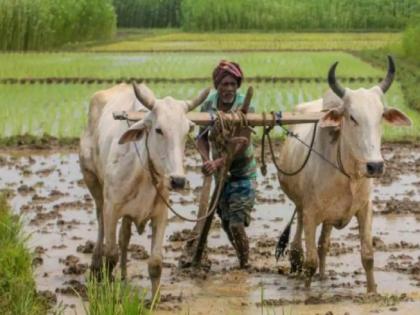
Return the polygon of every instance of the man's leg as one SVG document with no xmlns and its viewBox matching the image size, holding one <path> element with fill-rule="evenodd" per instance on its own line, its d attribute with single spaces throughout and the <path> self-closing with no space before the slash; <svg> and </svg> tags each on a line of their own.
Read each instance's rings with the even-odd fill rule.
<svg viewBox="0 0 420 315">
<path fill-rule="evenodd" d="M 240 265 L 240 268 L 245 268 L 249 267 L 249 241 L 245 229 L 250 223 L 250 214 L 254 205 L 255 197 L 255 181 L 251 180 L 242 180 L 232 183 L 232 192 L 229 198 L 229 229 L 231 231 Z"/>
</svg>

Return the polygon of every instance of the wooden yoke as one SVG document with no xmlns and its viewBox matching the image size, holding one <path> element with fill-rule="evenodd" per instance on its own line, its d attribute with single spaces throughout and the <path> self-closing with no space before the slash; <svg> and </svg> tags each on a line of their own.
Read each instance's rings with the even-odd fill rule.
<svg viewBox="0 0 420 315">
<path fill-rule="evenodd" d="M 270 126 L 282 124 L 285 125 L 293 124 L 312 123 L 317 122 L 326 113 L 318 112 L 303 113 L 285 112 L 276 112 L 274 121 L 268 113 L 266 122 L 262 113 L 247 113 L 246 116 L 249 126 L 253 127 L 256 126 Z M 213 124 L 215 116 L 205 112 L 189 112 L 187 115 L 188 119 L 192 121 L 197 125 L 202 126 L 207 126 Z M 123 120 L 138 121 L 144 118 L 147 112 L 114 112 L 113 115 L 114 119 Z M 230 121 L 241 122 L 240 118 L 236 115 L 231 113 L 224 113 L 225 120 Z"/>
</svg>

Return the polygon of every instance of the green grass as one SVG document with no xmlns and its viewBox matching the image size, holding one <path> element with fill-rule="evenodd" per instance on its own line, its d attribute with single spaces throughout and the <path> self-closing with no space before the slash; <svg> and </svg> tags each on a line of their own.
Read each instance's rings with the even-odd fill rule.
<svg viewBox="0 0 420 315">
<path fill-rule="evenodd" d="M 117 279 L 110 281 L 104 272 L 103 278 L 101 282 L 97 282 L 94 278 L 90 278 L 87 282 L 87 298 L 89 302 L 88 305 L 84 304 L 84 308 L 86 315 L 148 315 L 153 314 L 153 309 L 157 301 L 152 301 L 150 308 L 146 307 L 146 290 L 140 291 L 129 284 Z"/>
<path fill-rule="evenodd" d="M 62 53 L 50 54 L 46 53 L 32 54 L 13 53 L 9 54 L 0 54 L 0 78 L 26 78 L 49 77 L 85 77 L 108 78 L 133 77 L 142 78 L 210 78 L 214 68 L 221 59 L 235 60 L 240 63 L 246 77 L 265 76 L 290 77 L 326 77 L 326 73 L 333 62 L 340 61 L 338 76 L 356 77 L 365 76 L 383 76 L 383 71 L 374 68 L 357 58 L 347 53 L 339 52 L 293 52 L 219 53 L 171 53 L 105 54 L 79 53 Z M 383 62 L 387 63 L 384 55 Z"/>
<path fill-rule="evenodd" d="M 93 51 L 111 52 L 115 51 L 120 52 L 128 51 L 126 52 L 173 51 L 244 51 L 257 51 L 265 50 L 274 51 L 289 50 L 293 51 L 306 50 L 324 51 L 327 50 L 359 50 L 380 48 L 394 43 L 400 40 L 402 34 L 398 33 L 293 33 L 289 32 L 281 33 L 260 33 L 256 32 L 244 33 L 191 33 L 179 32 L 176 30 L 165 32 L 167 33 L 148 31 L 148 33 L 142 30 L 127 32 L 127 30 L 121 30 L 119 38 L 115 42 L 91 44 L 86 50 Z"/>
<path fill-rule="evenodd" d="M 0 309 L 3 314 L 9 315 L 46 314 L 46 306 L 36 294 L 35 285 L 32 272 L 32 258 L 26 246 L 26 239 L 22 233 L 22 225 L 18 217 L 13 216 L 4 196 L 0 194 L 0 291 Z"/>
<path fill-rule="evenodd" d="M 72 138 L 79 137 L 87 121 L 87 112 L 89 99 L 94 92 L 110 86 L 101 85 L 0 85 L 0 137 L 4 138 L 19 135 L 29 134 L 39 138 L 46 134 L 60 138 Z M 321 97 L 327 87 L 327 83 L 254 83 L 255 91 L 253 101 L 258 112 L 275 110 L 290 111 L 296 104 Z M 420 133 L 420 113 L 409 108 L 405 102 L 399 84 L 395 83 L 387 94 L 386 99 L 389 106 L 396 106 L 408 114 L 414 122 L 414 128 L 385 128 L 385 140 L 400 140 L 417 138 Z M 170 95 L 180 99 L 186 99 L 194 97 L 203 87 L 210 85 L 210 80 L 208 84 L 200 83 L 178 84 L 169 83 L 165 84 L 150 84 L 158 98 Z M 350 87 L 362 86 L 361 83 L 352 83 Z M 242 90 L 246 88 L 246 83 Z"/>
</svg>

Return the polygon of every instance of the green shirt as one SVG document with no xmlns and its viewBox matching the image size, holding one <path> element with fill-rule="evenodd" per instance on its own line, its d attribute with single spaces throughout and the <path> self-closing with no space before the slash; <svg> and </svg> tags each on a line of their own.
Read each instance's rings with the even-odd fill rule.
<svg viewBox="0 0 420 315">
<path fill-rule="evenodd" d="M 235 156 L 232 162 L 231 166 L 229 170 L 230 176 L 234 178 L 243 178 L 256 179 L 256 161 L 254 155 L 254 147 L 252 141 L 242 153 Z M 217 111 L 218 97 L 218 92 L 216 91 L 208 96 L 201 107 L 201 112 L 206 112 L 211 113 L 215 115 Z M 245 97 L 241 94 L 237 92 L 234 102 L 232 106 L 231 111 L 235 111 L 241 107 Z M 220 153 L 216 149 L 213 143 L 211 143 L 211 148 L 212 158 L 216 159 L 220 157 Z M 255 112 L 255 109 L 251 103 L 251 105 L 248 112 Z M 200 134 L 206 129 L 201 127 Z"/>
</svg>

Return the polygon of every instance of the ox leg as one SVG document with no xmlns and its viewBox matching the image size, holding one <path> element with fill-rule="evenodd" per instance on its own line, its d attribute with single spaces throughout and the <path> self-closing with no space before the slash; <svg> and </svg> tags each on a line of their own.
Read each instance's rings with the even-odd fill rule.
<svg viewBox="0 0 420 315">
<path fill-rule="evenodd" d="M 330 244 L 330 236 L 332 229 L 332 225 L 328 224 L 323 224 L 321 234 L 318 241 L 318 249 L 319 267 L 320 279 L 323 280 L 325 279 L 325 270 L 326 256 L 328 252 Z"/>
<path fill-rule="evenodd" d="M 367 279 L 367 293 L 376 293 L 377 287 L 374 278 L 373 268 L 374 266 L 374 255 L 372 239 L 371 231 L 372 227 L 372 205 L 369 201 L 365 208 L 359 211 L 356 215 L 358 221 L 359 229 L 359 234 L 361 245 L 361 256 L 363 267 L 364 267 Z"/>
<path fill-rule="evenodd" d="M 103 190 L 98 179 L 96 175 L 85 168 L 82 168 L 83 177 L 86 184 L 95 202 L 96 208 L 96 213 L 98 225 L 98 230 L 96 244 L 93 252 L 91 264 L 90 268 L 93 275 L 98 279 L 100 279 L 101 273 L 102 261 L 103 247 L 104 235 L 103 212 Z"/>
<path fill-rule="evenodd" d="M 121 272 L 121 276 L 122 280 L 125 280 L 127 276 L 127 252 L 129 243 L 131 236 L 131 225 L 132 221 L 130 217 L 124 216 L 122 220 L 122 223 L 119 232 L 119 245 L 121 253 L 120 262 Z"/>
<path fill-rule="evenodd" d="M 308 290 L 311 284 L 312 278 L 316 271 L 318 266 L 318 255 L 316 249 L 316 221 L 314 215 L 308 215 L 308 213 L 313 213 L 312 209 L 304 209 L 307 210 L 303 214 L 303 226 L 305 238 L 305 245 L 306 255 L 304 265 L 305 286 Z"/>
<path fill-rule="evenodd" d="M 114 268 L 118 261 L 118 248 L 116 242 L 116 233 L 117 223 L 119 218 L 116 214 L 115 209 L 106 202 L 105 203 L 103 220 L 104 222 L 105 246 L 105 264 L 106 272 L 109 278 L 112 279 L 112 272 Z"/>
<path fill-rule="evenodd" d="M 165 230 L 167 223 L 167 211 L 166 207 L 162 205 L 158 210 L 158 215 L 152 218 L 152 234 L 151 251 L 151 255 L 148 261 L 148 270 L 152 285 L 152 296 L 155 297 L 158 291 L 160 283 L 160 279 L 162 270 L 162 247 L 164 238 Z"/>
<path fill-rule="evenodd" d="M 292 242 L 290 246 L 290 250 L 289 259 L 291 267 L 290 273 L 300 273 L 302 269 L 303 261 L 302 235 L 303 229 L 302 216 L 302 212 L 300 209 L 296 209 L 297 213 L 297 225 L 295 234 Z"/>
</svg>

